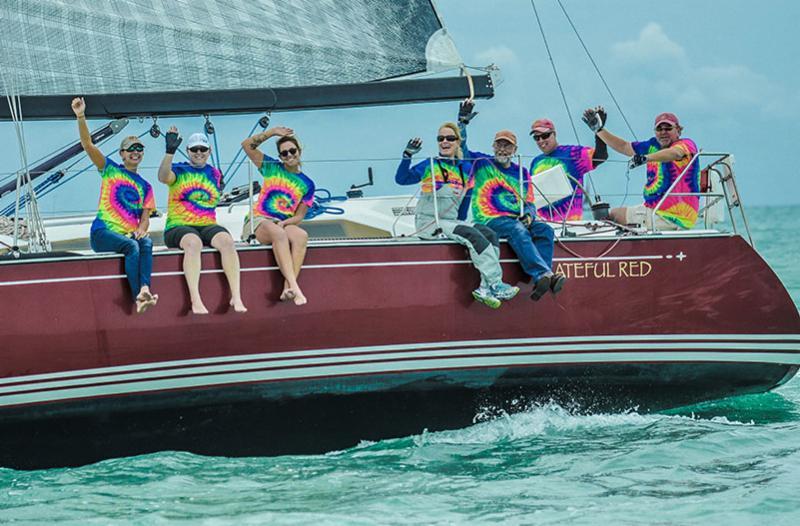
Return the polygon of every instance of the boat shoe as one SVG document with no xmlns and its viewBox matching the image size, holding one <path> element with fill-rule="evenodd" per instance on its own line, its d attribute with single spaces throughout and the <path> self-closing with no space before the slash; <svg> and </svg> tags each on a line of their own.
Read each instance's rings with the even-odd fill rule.
<svg viewBox="0 0 800 526">
<path fill-rule="evenodd" d="M 561 273 L 557 273 L 551 277 L 550 290 L 553 295 L 557 295 L 562 289 L 567 279 L 565 275 Z"/>
<path fill-rule="evenodd" d="M 504 301 L 508 301 L 514 298 L 520 291 L 519 287 L 509 285 L 503 282 L 499 282 L 491 287 L 491 292 L 494 297 L 500 300 Z"/>
<path fill-rule="evenodd" d="M 549 272 L 539 277 L 536 281 L 533 289 L 530 295 L 530 297 L 533 301 L 537 301 L 547 293 L 551 288 L 551 282 L 554 275 L 550 272 Z"/>
<path fill-rule="evenodd" d="M 472 295 L 475 300 L 491 308 L 496 309 L 501 306 L 501 300 L 495 297 L 492 292 L 490 288 L 481 287 L 472 291 Z"/>
</svg>

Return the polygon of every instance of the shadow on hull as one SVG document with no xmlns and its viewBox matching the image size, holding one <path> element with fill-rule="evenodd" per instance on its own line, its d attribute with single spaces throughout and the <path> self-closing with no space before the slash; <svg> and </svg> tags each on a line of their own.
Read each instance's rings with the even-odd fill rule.
<svg viewBox="0 0 800 526">
<path fill-rule="evenodd" d="M 771 364 L 701 363 L 608 364 L 445 371 L 402 375 L 385 375 L 275 383 L 97 399 L 54 405 L 4 409 L 0 423 L 0 465 L 17 469 L 36 469 L 82 465 L 105 459 L 172 450 L 215 456 L 264 456 L 294 454 L 317 454 L 351 447 L 366 439 L 371 441 L 469 426 L 477 421 L 477 416 L 517 412 L 538 402 L 554 402 L 577 412 L 651 411 L 735 395 L 764 392 L 791 379 L 799 367 Z"/>
</svg>

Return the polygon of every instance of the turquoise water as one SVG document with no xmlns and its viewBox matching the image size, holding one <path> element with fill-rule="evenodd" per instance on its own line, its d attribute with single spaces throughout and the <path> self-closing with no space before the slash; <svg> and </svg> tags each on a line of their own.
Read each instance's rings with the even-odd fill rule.
<svg viewBox="0 0 800 526">
<path fill-rule="evenodd" d="M 229 459 L 170 452 L 107 461 L 76 469 L 56 469 L 27 472 L 0 469 L 0 523 L 133 524 L 416 524 L 420 523 L 593 524 L 800 524 L 800 379 L 796 378 L 772 393 L 733 398 L 657 414 L 641 415 L 634 412 L 575 416 L 557 406 L 542 406 L 463 429 L 363 444 L 350 450 L 317 456 Z M 796 303 L 800 304 L 800 245 L 795 237 L 800 230 L 800 207 L 750 210 L 750 216 L 757 247 L 788 287 Z"/>
</svg>

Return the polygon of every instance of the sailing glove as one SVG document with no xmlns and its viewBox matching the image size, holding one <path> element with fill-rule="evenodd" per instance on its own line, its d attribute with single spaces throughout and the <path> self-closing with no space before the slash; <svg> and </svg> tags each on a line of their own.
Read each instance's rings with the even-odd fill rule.
<svg viewBox="0 0 800 526">
<path fill-rule="evenodd" d="M 410 158 L 415 154 L 421 151 L 422 145 L 422 140 L 419 138 L 413 138 L 409 140 L 403 153 L 403 157 Z"/>
<path fill-rule="evenodd" d="M 167 132 L 165 136 L 166 144 L 166 154 L 175 154 L 182 141 L 182 139 L 177 132 Z"/>
<path fill-rule="evenodd" d="M 471 100 L 466 100 L 460 104 L 458 116 L 458 120 L 459 124 L 468 125 L 471 120 L 478 114 L 473 111 L 474 107 L 474 102 Z"/>
<path fill-rule="evenodd" d="M 636 154 L 629 160 L 628 167 L 629 169 L 633 169 L 644 164 L 648 162 L 646 156 L 642 154 Z"/>
<path fill-rule="evenodd" d="M 606 118 L 606 112 L 601 108 L 590 108 L 584 111 L 582 119 L 591 130 L 595 134 L 602 130 L 604 126 Z"/>
</svg>

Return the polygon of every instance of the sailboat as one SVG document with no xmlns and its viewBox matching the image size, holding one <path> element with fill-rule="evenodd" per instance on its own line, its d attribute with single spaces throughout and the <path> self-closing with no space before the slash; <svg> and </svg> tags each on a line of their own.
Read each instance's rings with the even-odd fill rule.
<svg viewBox="0 0 800 526">
<path fill-rule="evenodd" d="M 520 410 L 539 400 L 554 400 L 588 409 L 658 409 L 739 394 L 765 392 L 790 380 L 800 366 L 800 316 L 784 286 L 752 245 L 730 155 L 704 153 L 698 158 L 710 180 L 704 192 L 704 227 L 682 232 L 632 231 L 595 220 L 561 225 L 554 264 L 571 279 L 563 294 L 534 303 L 521 297 L 494 312 L 473 302 L 469 292 L 478 280 L 462 247 L 447 241 L 424 241 L 412 236 L 413 196 L 353 197 L 337 204 L 342 215 L 321 215 L 305 223 L 312 238 L 303 272 L 303 290 L 314 291 L 314 301 L 301 308 L 277 302 L 283 282 L 268 246 L 238 246 L 248 313 L 227 316 L 227 290 L 216 251 L 203 252 L 203 292 L 212 316 L 190 316 L 179 250 L 156 250 L 153 278 L 162 296 L 156 315 L 132 316 L 121 256 L 86 251 L 87 218 L 37 220 L 34 184 L 76 153 L 69 146 L 41 164 L 28 166 L 0 193 L 15 197 L 17 211 L 28 207 L 28 237 L 0 236 L 8 248 L 0 263 L 0 465 L 25 469 L 79 465 L 103 459 L 166 450 L 229 456 L 317 453 L 384 438 L 469 425 L 481 414 Z M 269 112 L 493 97 L 492 75 L 417 76 L 453 62 L 454 47 L 433 4 L 428 1 L 359 0 L 281 3 L 228 0 L 194 2 L 191 15 L 175 0 L 129 4 L 124 17 L 115 11 L 126 2 L 100 3 L 89 8 L 53 0 L 36 0 L 0 6 L 4 57 L 3 92 L 9 102 L 0 119 L 68 119 L 72 96 L 85 94 L 91 118 L 109 118 L 109 124 L 95 131 L 97 142 L 110 138 L 134 117 Z M 220 223 L 237 233 L 248 210 L 247 199 L 218 209 Z M 524 284 L 524 277 L 511 250 L 504 243 L 501 254 L 506 282 Z M 712 219 L 721 210 L 734 223 L 734 232 L 717 231 Z M 185 80 L 180 91 L 170 91 L 163 81 L 165 72 Z M 164 218 L 152 219 L 156 240 Z M 134 78 L 127 69 L 136 64 L 143 68 Z"/>
</svg>

